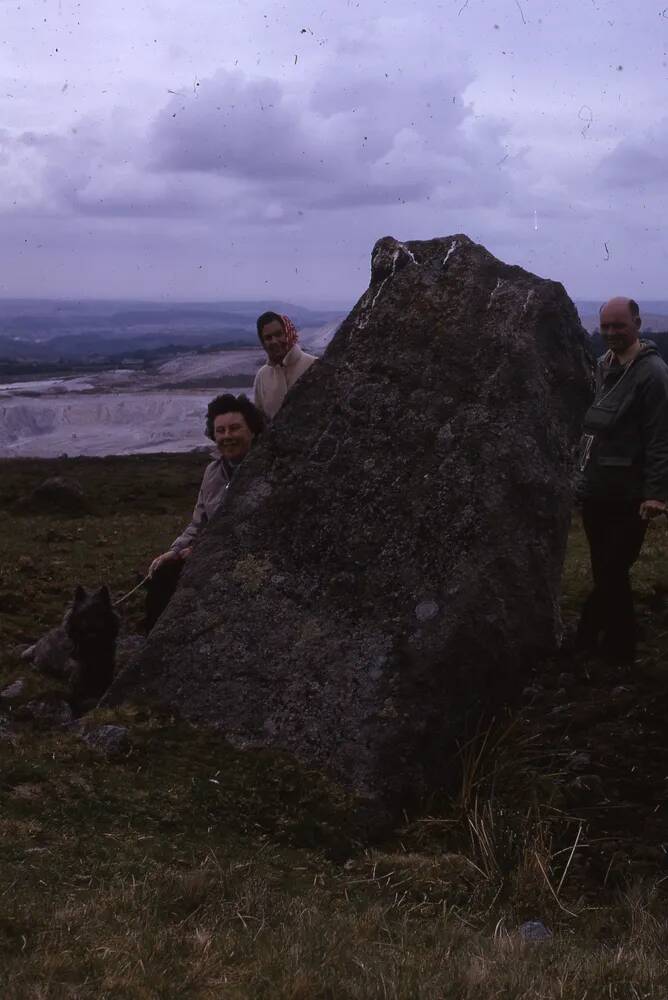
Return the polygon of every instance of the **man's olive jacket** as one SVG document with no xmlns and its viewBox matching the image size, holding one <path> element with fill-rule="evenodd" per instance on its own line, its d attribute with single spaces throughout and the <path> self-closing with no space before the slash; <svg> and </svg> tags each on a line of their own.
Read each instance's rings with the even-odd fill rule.
<svg viewBox="0 0 668 1000">
<path fill-rule="evenodd" d="M 628 365 L 619 365 L 611 351 L 602 356 L 597 363 L 595 400 L 585 416 L 582 449 L 582 473 L 579 491 L 582 497 L 605 501 L 654 499 L 668 501 L 668 369 L 653 342 L 642 341 L 641 350 Z"/>
</svg>

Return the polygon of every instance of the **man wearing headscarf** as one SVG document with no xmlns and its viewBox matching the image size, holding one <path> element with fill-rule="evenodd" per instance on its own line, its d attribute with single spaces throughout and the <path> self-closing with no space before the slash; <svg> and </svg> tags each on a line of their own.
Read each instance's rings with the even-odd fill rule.
<svg viewBox="0 0 668 1000">
<path fill-rule="evenodd" d="M 267 363 L 260 368 L 255 378 L 253 390 L 255 406 L 271 421 L 282 405 L 288 390 L 318 358 L 303 351 L 298 342 L 298 333 L 292 321 L 286 316 L 271 312 L 265 312 L 257 319 L 257 334 L 267 354 Z"/>
</svg>

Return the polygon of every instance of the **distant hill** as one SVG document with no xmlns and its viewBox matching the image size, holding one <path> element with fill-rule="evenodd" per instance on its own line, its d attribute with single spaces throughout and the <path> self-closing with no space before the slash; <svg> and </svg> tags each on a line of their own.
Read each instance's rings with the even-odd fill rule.
<svg viewBox="0 0 668 1000">
<path fill-rule="evenodd" d="M 668 330 L 668 300 L 649 300 L 639 302 L 643 324 L 643 330 L 647 333 Z M 575 300 L 582 324 L 591 333 L 598 331 L 599 317 L 599 310 L 602 303 L 591 300 Z"/>
<path fill-rule="evenodd" d="M 50 364 L 67 362 L 82 363 L 107 360 L 112 364 L 124 356 L 171 350 L 191 350 L 203 347 L 234 347 L 257 345 L 255 321 L 258 315 L 269 309 L 289 315 L 301 330 L 316 330 L 340 321 L 343 314 L 328 310 L 311 309 L 290 303 L 258 301 L 238 302 L 171 303 L 127 301 L 73 301 L 0 299 L 0 363 Z"/>
</svg>

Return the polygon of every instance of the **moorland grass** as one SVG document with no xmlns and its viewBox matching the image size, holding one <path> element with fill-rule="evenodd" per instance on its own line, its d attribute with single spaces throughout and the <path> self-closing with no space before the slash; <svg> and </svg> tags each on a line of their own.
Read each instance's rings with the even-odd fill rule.
<svg viewBox="0 0 668 1000">
<path fill-rule="evenodd" d="M 0 997 L 16 1000 L 75 1000 L 265 998 L 404 998 L 620 1000 L 667 996 L 665 899 L 661 871 L 641 882 L 611 885 L 594 882 L 580 863 L 588 848 L 586 827 L 555 798 L 560 754 L 545 763 L 545 748 L 517 717 L 476 735 L 451 764 L 461 770 L 457 795 L 430 803 L 378 843 L 364 843 L 345 793 L 280 753 L 235 751 L 219 737 L 143 710 L 96 711 L 85 725 L 119 721 L 130 729 L 132 749 L 110 760 L 91 751 L 73 731 L 38 732 L 23 724 L 0 742 Z M 3 462 L 0 501 L 3 559 L 0 568 L 0 689 L 20 676 L 26 680 L 25 698 L 58 695 L 58 682 L 29 674 L 17 651 L 59 620 L 74 582 L 94 587 L 106 581 L 116 595 L 128 591 L 149 560 L 173 538 L 189 516 L 205 459 L 198 455 L 101 459 Z M 16 502 L 52 473 L 75 477 L 91 500 L 93 513 L 87 517 L 25 516 Z M 565 578 L 565 613 L 572 616 L 588 585 L 586 550 L 577 521 L 572 532 Z M 667 584 L 663 528 L 656 528 L 638 567 L 637 587 L 648 600 Z M 551 928 L 552 938 L 541 943 L 526 942 L 517 931 L 523 921 L 538 919 Z M 646 656 L 663 656 L 663 634 L 655 629 L 646 642 Z M 124 613 L 132 629 L 142 617 L 139 601 Z"/>
</svg>

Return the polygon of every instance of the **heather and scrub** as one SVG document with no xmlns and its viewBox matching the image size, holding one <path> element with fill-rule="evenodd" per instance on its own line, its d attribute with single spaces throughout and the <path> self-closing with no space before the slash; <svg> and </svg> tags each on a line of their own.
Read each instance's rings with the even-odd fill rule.
<svg viewBox="0 0 668 1000">
<path fill-rule="evenodd" d="M 668 996 L 665 859 L 668 842 L 666 717 L 668 668 L 666 527 L 654 524 L 634 574 L 644 636 L 637 671 L 630 678 L 564 658 L 538 665 L 521 703 L 477 729 L 443 765 L 443 790 L 372 843 L 363 838 L 349 797 L 324 776 L 277 752 L 233 750 L 220 735 L 140 709 L 96 710 L 83 728 L 110 722 L 128 727 L 130 748 L 109 758 L 88 747 L 77 728 L 40 728 L 21 714 L 30 699 L 62 699 L 60 682 L 29 672 L 18 650 L 58 622 L 76 582 L 92 587 L 106 581 L 116 597 L 126 592 L 188 519 L 205 460 L 200 454 L 100 459 L 16 460 L 2 462 L 0 505 L 3 557 L 0 567 L 0 690 L 23 678 L 21 696 L 0 702 L 0 995 L 13 998 L 349 998 L 374 997 L 635 998 Z M 75 517 L 32 508 L 24 499 L 51 474 L 76 479 L 86 495 L 89 512 Z M 564 616 L 571 621 L 588 586 L 586 548 L 576 515 L 571 533 L 564 580 Z M 139 630 L 142 612 L 140 596 L 123 605 L 124 628 Z M 526 921 L 541 921 L 552 934 L 543 941 L 526 940 L 519 929 Z"/>
</svg>

